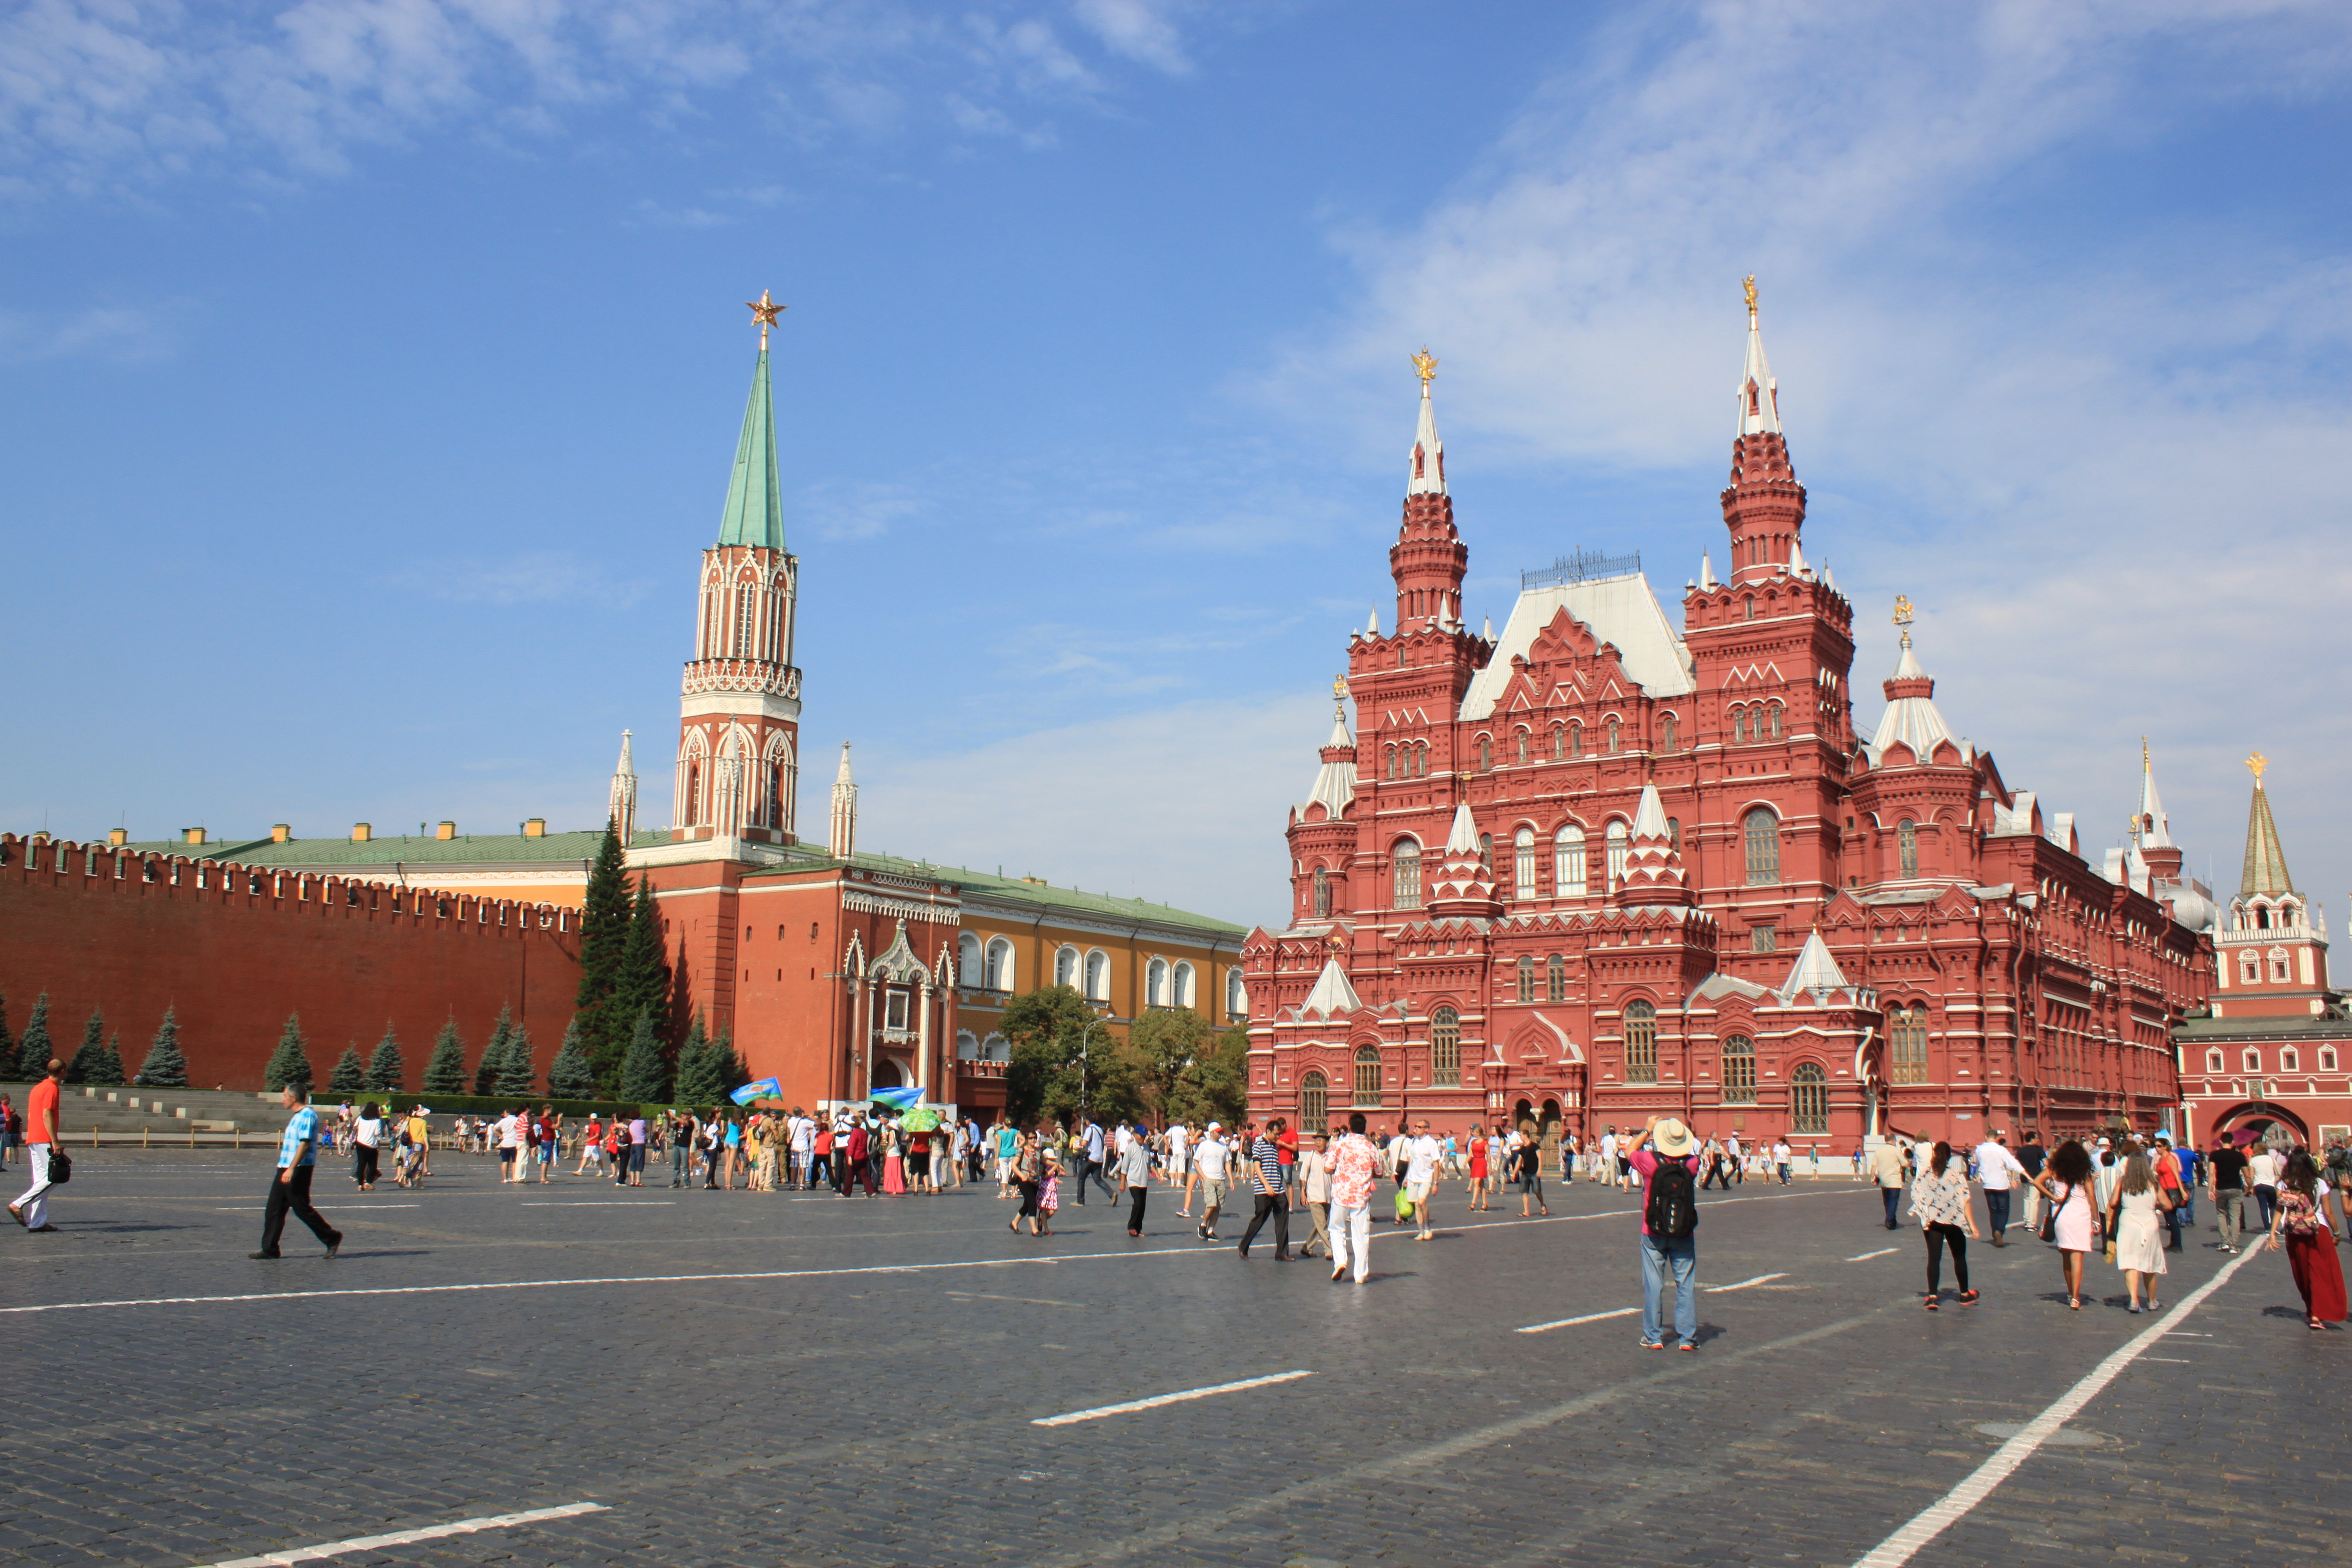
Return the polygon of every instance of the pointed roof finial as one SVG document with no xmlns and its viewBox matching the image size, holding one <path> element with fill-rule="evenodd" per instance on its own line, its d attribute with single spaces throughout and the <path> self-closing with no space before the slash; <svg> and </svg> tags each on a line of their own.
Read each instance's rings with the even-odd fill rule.
<svg viewBox="0 0 2352 1568">
<path fill-rule="evenodd" d="M 2263 788 L 2263 776 L 2269 761 L 2265 755 L 2257 751 L 2251 754 L 2244 763 L 2252 774 L 2255 787 L 2258 791 Z"/>
<path fill-rule="evenodd" d="M 1335 718 L 1344 721 L 1345 713 L 1344 705 L 1349 690 L 1347 680 L 1344 675 L 1335 676 L 1331 689 L 1335 703 Z"/>
<path fill-rule="evenodd" d="M 2295 892 L 2263 782 L 2263 773 L 2270 761 L 2257 751 L 2247 759 L 2246 764 L 2254 775 L 2240 896 L 2243 898 L 2258 894 L 2291 894 Z"/>
<path fill-rule="evenodd" d="M 764 290 L 761 301 L 750 302 L 761 329 L 761 343 L 741 427 L 718 541 L 719 544 L 759 547 L 782 552 L 785 545 L 781 509 L 781 487 L 774 440 L 772 400 L 767 348 L 767 330 L 784 307 L 771 303 Z"/>
<path fill-rule="evenodd" d="M 1755 275 L 1751 274 L 1747 276 L 1743 281 L 1743 289 L 1746 306 L 1752 319 L 1756 316 L 1758 309 L 1758 291 Z"/>
<path fill-rule="evenodd" d="M 1778 434 L 1781 430 L 1777 405 L 1777 383 L 1769 370 L 1761 342 L 1757 313 L 1755 279 L 1751 274 L 1743 284 L 1749 318 L 1745 359 L 1739 387 L 1738 435 Z"/>
<path fill-rule="evenodd" d="M 1901 629 L 1901 647 L 1907 649 L 1911 647 L 1910 627 L 1914 621 L 1914 611 L 1912 604 L 1907 595 L 1898 595 L 1895 601 L 1892 623 Z"/>
<path fill-rule="evenodd" d="M 1439 362 L 1424 348 L 1410 358 L 1422 384 L 1417 425 L 1409 473 L 1408 495 L 1446 495 L 1443 446 L 1435 429 L 1430 387 Z"/>
<path fill-rule="evenodd" d="M 770 292 L 764 289 L 758 301 L 747 301 L 746 306 L 752 311 L 754 321 L 759 325 L 761 333 L 761 351 L 766 353 L 770 328 L 776 324 L 779 314 L 789 308 L 783 305 L 772 303 Z"/>
</svg>

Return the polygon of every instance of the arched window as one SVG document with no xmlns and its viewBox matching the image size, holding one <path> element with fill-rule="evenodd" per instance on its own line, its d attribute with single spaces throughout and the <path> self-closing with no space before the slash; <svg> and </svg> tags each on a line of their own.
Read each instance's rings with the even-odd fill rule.
<svg viewBox="0 0 2352 1568">
<path fill-rule="evenodd" d="M 1606 828 L 1606 865 L 1607 889 L 1612 891 L 1622 883 L 1626 866 L 1629 847 L 1629 832 L 1627 825 L 1622 819 L 1612 819 Z"/>
<path fill-rule="evenodd" d="M 1735 1034 L 1727 1037 L 1723 1049 L 1722 1072 L 1722 1099 L 1726 1104 L 1753 1104 L 1757 1102 L 1755 1053 L 1752 1040 L 1745 1035 Z"/>
<path fill-rule="evenodd" d="M 1494 871 L 1492 834 L 1481 834 L 1479 839 L 1479 863 L 1482 872 L 1491 879 Z"/>
<path fill-rule="evenodd" d="M 1522 954 L 1517 958 L 1515 967 L 1516 987 L 1516 1000 L 1523 1004 L 1534 1002 L 1535 996 L 1535 961 L 1532 955 Z"/>
<path fill-rule="evenodd" d="M 1008 993 L 1014 988 L 1014 963 L 1013 944 L 1006 939 L 999 937 L 990 941 L 984 952 L 985 988 Z"/>
<path fill-rule="evenodd" d="M 1538 893 L 1536 847 L 1533 829 L 1523 825 L 1516 830 L 1514 837 L 1515 864 L 1515 893 L 1520 899 L 1534 899 Z"/>
<path fill-rule="evenodd" d="M 1669 847 L 1678 851 L 1680 847 L 1679 836 L 1679 821 L 1677 817 L 1669 816 L 1666 820 L 1666 841 Z"/>
<path fill-rule="evenodd" d="M 1563 955 L 1554 954 L 1547 959 L 1546 969 L 1547 973 L 1546 993 L 1548 1001 L 1553 1003 L 1566 1002 L 1566 963 Z"/>
<path fill-rule="evenodd" d="M 1390 780 L 1396 780 L 1399 776 L 1398 750 L 1393 744 L 1385 748 L 1385 777 Z"/>
<path fill-rule="evenodd" d="M 1180 961 L 1174 967 L 1171 981 L 1171 1005 L 1191 1009 L 1195 1006 L 1196 994 L 1194 968 L 1190 963 Z"/>
<path fill-rule="evenodd" d="M 1914 821 L 1906 818 L 1897 823 L 1897 842 L 1900 877 L 1907 879 L 1917 877 L 1917 829 Z"/>
<path fill-rule="evenodd" d="M 1059 986 L 1076 987 L 1080 976 L 1080 955 L 1074 947 L 1063 946 L 1056 950 L 1055 961 L 1055 984 Z"/>
<path fill-rule="evenodd" d="M 1553 761 L 1566 760 L 1566 731 L 1564 726 L 1554 724 L 1550 730 L 1551 748 L 1551 757 Z"/>
<path fill-rule="evenodd" d="M 1312 873 L 1312 912 L 1315 918 L 1321 919 L 1328 918 L 1331 910 L 1330 890 L 1327 869 L 1318 865 Z"/>
<path fill-rule="evenodd" d="M 1089 952 L 1086 962 L 1086 977 L 1085 993 L 1089 1001 L 1108 1002 L 1110 991 L 1110 963 L 1106 952 L 1097 950 Z"/>
<path fill-rule="evenodd" d="M 1554 895 L 1558 898 L 1583 898 L 1587 892 L 1586 847 L 1584 831 L 1576 824 L 1571 823 L 1561 826 L 1555 837 Z"/>
<path fill-rule="evenodd" d="M 1636 1000 L 1627 1004 L 1623 1017 L 1626 1083 L 1648 1084 L 1657 1082 L 1656 1016 L 1654 1005 L 1645 1000 Z"/>
<path fill-rule="evenodd" d="M 1426 777 L 1429 771 L 1429 745 L 1424 742 L 1417 744 L 1413 749 L 1414 776 Z"/>
<path fill-rule="evenodd" d="M 686 806 L 685 822 L 687 826 L 698 826 L 702 824 L 701 803 L 701 768 L 698 761 L 688 763 L 686 778 Z"/>
<path fill-rule="evenodd" d="M 1756 619 L 1756 602 L 1753 596 L 1749 595 L 1744 599 L 1744 618 L 1750 621 Z"/>
<path fill-rule="evenodd" d="M 1482 773 L 1492 771 L 1492 738 L 1482 733 L 1477 739 L 1476 752 L 1478 771 Z"/>
<path fill-rule="evenodd" d="M 1148 1006 L 1161 1007 L 1168 1005 L 1169 984 L 1169 967 L 1165 960 L 1155 957 L 1148 962 L 1146 973 L 1146 1003 Z"/>
<path fill-rule="evenodd" d="M 1658 749 L 1663 752 L 1671 752 L 1675 750 L 1677 739 L 1677 718 L 1673 712 L 1666 712 L 1659 716 L 1658 726 Z"/>
<path fill-rule="evenodd" d="M 752 640 L 756 613 L 755 591 L 752 583 L 746 581 L 738 587 L 736 632 L 733 651 L 736 658 L 746 658 L 753 657 Z"/>
<path fill-rule="evenodd" d="M 979 1060 L 981 1048 L 978 1037 L 969 1030 L 959 1030 L 956 1037 L 956 1058 L 961 1060 Z"/>
<path fill-rule="evenodd" d="M 1888 1015 L 1889 1081 L 1895 1086 L 1920 1085 L 1927 1082 L 1927 1010 L 1922 1004 L 1906 1008 L 1898 1005 Z"/>
<path fill-rule="evenodd" d="M 999 1062 L 1009 1061 L 1011 1045 L 1003 1035 L 992 1032 L 982 1040 L 981 1047 L 982 1059 Z"/>
<path fill-rule="evenodd" d="M 1225 1006 L 1228 1021 L 1238 1022 L 1246 1018 L 1248 1011 L 1247 996 L 1243 970 L 1237 966 L 1228 970 L 1227 974 Z"/>
<path fill-rule="evenodd" d="M 1421 907 L 1423 902 L 1420 847 L 1415 841 L 1405 839 L 1398 842 L 1392 848 L 1392 907 L 1399 909 L 1413 909 Z"/>
<path fill-rule="evenodd" d="M 1801 1133 L 1824 1133 L 1829 1131 L 1827 1075 L 1820 1064 L 1805 1063 L 1796 1068 L 1790 1079 L 1790 1131 Z"/>
<path fill-rule="evenodd" d="M 1328 1124 L 1328 1081 L 1321 1071 L 1310 1069 L 1301 1078 L 1298 1108 L 1299 1123 L 1303 1131 L 1319 1131 Z"/>
<path fill-rule="evenodd" d="M 1429 1081 L 1441 1089 L 1459 1089 L 1462 1085 L 1462 1016 L 1452 1008 L 1441 1006 L 1429 1015 Z"/>
<path fill-rule="evenodd" d="M 1769 704 L 1769 711 L 1770 738 L 1776 740 L 1783 737 L 1783 705 L 1778 702 Z"/>
<path fill-rule="evenodd" d="M 1769 808 L 1759 806 L 1748 812 L 1743 820 L 1746 865 L 1746 880 L 1748 885 L 1769 885 L 1780 881 L 1780 863 L 1778 819 Z"/>
<path fill-rule="evenodd" d="M 1353 1057 L 1353 1103 L 1359 1109 L 1378 1109 L 1381 1102 L 1381 1063 L 1379 1049 L 1369 1045 L 1358 1047 Z"/>
<path fill-rule="evenodd" d="M 1580 758 L 1584 754 L 1583 750 L 1582 725 L 1580 721 L 1571 721 L 1568 727 L 1569 755 L 1572 758 Z"/>
<path fill-rule="evenodd" d="M 1617 754 L 1621 748 L 1621 720 L 1615 716 L 1612 716 L 1607 720 L 1606 750 L 1609 754 Z"/>
<path fill-rule="evenodd" d="M 964 986 L 981 986 L 983 983 L 983 971 L 981 939 L 973 933 L 967 931 L 960 935 L 958 941 L 958 981 Z"/>
<path fill-rule="evenodd" d="M 1518 763 L 1523 765 L 1531 762 L 1529 731 L 1523 727 L 1517 730 L 1515 733 L 1516 757 Z"/>
</svg>

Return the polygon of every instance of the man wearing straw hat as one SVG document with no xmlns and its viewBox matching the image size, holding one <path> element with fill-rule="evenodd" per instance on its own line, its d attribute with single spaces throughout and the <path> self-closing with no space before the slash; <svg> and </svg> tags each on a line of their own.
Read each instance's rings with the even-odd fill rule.
<svg viewBox="0 0 2352 1568">
<path fill-rule="evenodd" d="M 1641 1263 L 1644 1300 L 1640 1343 L 1643 1349 L 1664 1349 L 1662 1329 L 1662 1297 L 1670 1276 L 1676 1298 L 1674 1326 L 1680 1352 L 1696 1352 L 1696 1200 L 1697 1164 L 1692 1134 L 1678 1118 L 1652 1116 L 1632 1145 L 1631 1170 L 1640 1177 L 1642 1195 Z"/>
</svg>

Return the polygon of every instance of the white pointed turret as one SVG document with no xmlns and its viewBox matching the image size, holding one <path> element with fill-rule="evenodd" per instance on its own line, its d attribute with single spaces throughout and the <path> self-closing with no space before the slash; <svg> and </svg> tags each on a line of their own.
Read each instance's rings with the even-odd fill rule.
<svg viewBox="0 0 2352 1568">
<path fill-rule="evenodd" d="M 1771 374 L 1761 341 L 1758 320 L 1753 277 L 1746 284 L 1749 320 L 1744 363 L 1738 393 L 1738 420 L 1737 434 L 1742 437 L 1782 431 L 1777 407 L 1777 383 Z"/>
<path fill-rule="evenodd" d="M 1437 363 L 1424 352 L 1414 360 L 1423 379 L 1415 437 L 1410 462 L 1407 495 L 1447 495 L 1444 468 L 1443 445 L 1435 429 L 1430 384 Z"/>
<path fill-rule="evenodd" d="M 2173 847 L 2168 833 L 2168 820 L 2153 779 L 2151 757 L 2145 737 L 2143 742 L 2143 782 L 2136 815 L 2137 841 L 2142 848 L 2159 848 Z"/>
<path fill-rule="evenodd" d="M 1348 731 L 1343 713 L 1335 713 L 1334 727 L 1320 753 L 1321 762 L 1309 796 L 1299 807 L 1302 816 L 1309 805 L 1322 805 L 1330 817 L 1339 817 L 1352 801 L 1357 776 L 1355 744 Z"/>
<path fill-rule="evenodd" d="M 1802 555 L 1801 543 L 1792 540 L 1790 567 L 1790 575 L 1801 578 L 1808 574 L 1806 563 Z"/>
<path fill-rule="evenodd" d="M 1871 766 L 1884 766 L 1887 751 L 1898 742 L 1907 748 L 1915 763 L 1929 763 L 1938 746 L 1948 743 L 1965 755 L 1967 749 L 1943 718 L 1933 699 L 1934 683 L 1915 655 L 1910 639 L 1911 607 L 1906 596 L 1897 600 L 1896 624 L 1904 627 L 1898 662 L 1892 675 L 1881 684 L 1888 703 L 1872 739 L 1864 744 Z"/>
<path fill-rule="evenodd" d="M 1689 905 L 1695 901 L 1685 867 L 1679 857 L 1674 827 L 1664 814 L 1662 799 L 1654 784 L 1644 784 L 1630 830 L 1623 870 L 1613 894 L 1619 903 L 1633 906 Z"/>
<path fill-rule="evenodd" d="M 1300 1011 L 1318 1015 L 1327 1021 L 1333 1017 L 1351 1016 L 1362 1006 L 1360 997 L 1335 956 L 1328 957 Z"/>
<path fill-rule="evenodd" d="M 1494 640 L 1494 632 L 1490 616 L 1483 618 L 1482 638 L 1491 644 Z"/>
<path fill-rule="evenodd" d="M 1371 611 L 1368 623 L 1365 634 L 1367 637 L 1375 638 L 1380 635 L 1377 606 Z"/>
<path fill-rule="evenodd" d="M 1703 552 L 1701 570 L 1697 581 L 1697 585 L 1703 590 L 1712 590 L 1719 585 L 1713 573 L 1711 563 L 1711 552 Z"/>
<path fill-rule="evenodd" d="M 1834 593 L 1838 591 L 1834 577 L 1829 563 L 1825 558 L 1821 575 L 1823 584 Z"/>
<path fill-rule="evenodd" d="M 1824 993 L 1848 989 L 1848 982 L 1816 930 L 1811 931 L 1788 980 L 1779 992 L 1783 1005 L 1790 1005 L 1801 993 Z"/>
<path fill-rule="evenodd" d="M 1458 804 L 1445 847 L 1448 858 L 1465 854 L 1475 859 L 1480 853 L 1479 835 L 1475 818 L 1466 801 Z"/>
<path fill-rule="evenodd" d="M 854 854 L 857 787 L 853 779 L 850 758 L 850 743 L 845 742 L 831 799 L 829 852 L 836 859 L 847 860 Z"/>
<path fill-rule="evenodd" d="M 638 784 L 633 764 L 631 731 L 625 730 L 616 768 L 612 779 L 608 796 L 609 813 L 624 850 L 628 847 L 633 834 Z"/>
</svg>

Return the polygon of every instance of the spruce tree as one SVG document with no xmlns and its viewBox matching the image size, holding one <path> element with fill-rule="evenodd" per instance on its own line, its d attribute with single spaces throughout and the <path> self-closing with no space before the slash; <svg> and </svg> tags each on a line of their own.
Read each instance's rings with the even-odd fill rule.
<svg viewBox="0 0 2352 1568">
<path fill-rule="evenodd" d="M 364 1065 L 353 1041 L 340 1057 L 332 1071 L 328 1088 L 330 1094 L 347 1096 L 360 1094 L 369 1087 Z"/>
<path fill-rule="evenodd" d="M 298 1083 L 307 1088 L 315 1081 L 315 1074 L 307 1055 L 307 1043 L 301 1032 L 298 1014 L 289 1014 L 279 1040 L 265 1068 L 265 1088 L 273 1091 L 281 1089 L 290 1083 Z"/>
<path fill-rule="evenodd" d="M 748 1073 L 740 1058 L 732 1047 L 730 1032 L 723 1028 L 707 1049 L 710 1075 L 718 1083 L 717 1099 L 724 1099 L 747 1080 Z"/>
<path fill-rule="evenodd" d="M 536 1070 L 530 1037 L 526 1028 L 517 1026 L 511 1031 L 507 1050 L 500 1065 L 496 1092 L 504 1098 L 514 1099 L 532 1096 L 536 1091 Z"/>
<path fill-rule="evenodd" d="M 433 1051 L 425 1071 L 422 1087 L 425 1093 L 436 1095 L 463 1095 L 466 1091 L 467 1078 L 463 1045 L 453 1018 L 446 1020 L 436 1037 Z"/>
<path fill-rule="evenodd" d="M 125 1082 L 120 1047 L 120 1035 L 118 1031 L 112 1033 L 99 1055 L 85 1082 L 100 1087 L 120 1087 Z"/>
<path fill-rule="evenodd" d="M 91 1075 L 103 1073 L 104 1022 L 102 1010 L 95 1009 L 85 1026 L 84 1035 L 79 1048 L 68 1062 L 66 1082 L 77 1085 L 100 1082 L 103 1079 Z"/>
<path fill-rule="evenodd" d="M 723 1090 L 718 1082 L 719 1064 L 715 1061 L 701 1014 L 698 1011 L 678 1055 L 674 1095 L 679 1102 L 698 1107 L 714 1105 Z"/>
<path fill-rule="evenodd" d="M 169 1007 L 138 1074 L 143 1087 L 184 1088 L 188 1085 L 186 1058 L 178 1042 L 178 1029 L 174 1009 Z"/>
<path fill-rule="evenodd" d="M 400 1091 L 404 1086 L 405 1072 L 404 1063 L 392 1024 L 388 1021 L 385 1034 L 373 1052 L 366 1068 L 366 1086 L 369 1089 L 382 1091 Z"/>
<path fill-rule="evenodd" d="M 499 1078 L 503 1068 L 513 1028 L 510 1009 L 503 1007 L 475 1071 L 474 1092 L 477 1096 L 489 1096 L 497 1093 Z"/>
<path fill-rule="evenodd" d="M 581 979 L 574 1001 L 585 1048 L 600 1061 L 617 1052 L 621 1000 L 617 994 L 633 911 L 616 819 L 610 819 L 586 885 L 581 923 Z"/>
<path fill-rule="evenodd" d="M 630 1046 L 624 1061 L 620 1089 L 622 1100 L 643 1104 L 667 1101 L 669 1098 L 668 1077 L 653 1025 L 653 1013 L 641 1010 L 634 1024 Z"/>
<path fill-rule="evenodd" d="M 48 1000 L 45 992 L 37 997 L 28 1019 L 26 1028 L 19 1041 L 18 1071 L 21 1080 L 31 1082 L 46 1076 L 47 1063 L 56 1053 L 47 1027 Z"/>
<path fill-rule="evenodd" d="M 597 1088 L 596 1069 L 582 1045 L 579 1020 L 576 1015 L 568 1025 L 559 1050 L 550 1066 L 547 1077 L 550 1094 L 567 1099 L 589 1099 L 595 1095 Z"/>
<path fill-rule="evenodd" d="M 641 877 L 633 902 L 613 1016 L 616 1020 L 627 1019 L 631 1026 L 640 1012 L 649 1012 L 657 1020 L 665 1016 L 671 982 L 661 921 L 649 877 Z M 618 1024 L 608 1034 L 609 1058 L 598 1058 L 599 1079 L 610 1083 L 626 1046 Z"/>
</svg>

